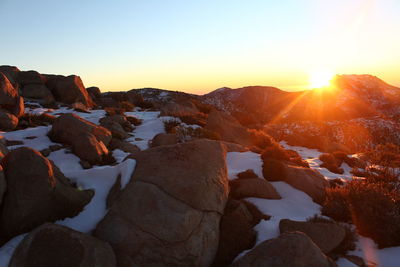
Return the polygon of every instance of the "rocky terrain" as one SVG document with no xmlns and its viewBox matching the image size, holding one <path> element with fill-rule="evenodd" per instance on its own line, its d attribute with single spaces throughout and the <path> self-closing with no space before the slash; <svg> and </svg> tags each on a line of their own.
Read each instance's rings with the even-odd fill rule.
<svg viewBox="0 0 400 267">
<path fill-rule="evenodd" d="M 125 92 L 102 92 L 96 87 L 85 88 L 80 77 L 44 74 L 33 71 L 23 71 L 11 66 L 0 66 L 0 266 L 229 266 L 398 266 L 400 249 L 397 228 L 389 229 L 382 223 L 382 228 L 395 238 L 389 238 L 363 225 L 364 214 L 357 210 L 356 200 L 352 203 L 353 219 L 339 220 L 343 206 L 333 206 L 332 193 L 357 183 L 359 175 L 367 173 L 371 164 L 358 154 L 384 143 L 400 144 L 398 118 L 399 90 L 372 76 L 337 76 L 335 90 L 298 92 L 292 93 L 271 87 L 222 88 L 202 96 L 150 88 L 136 89 Z M 381 208 L 397 209 L 389 205 Z"/>
</svg>

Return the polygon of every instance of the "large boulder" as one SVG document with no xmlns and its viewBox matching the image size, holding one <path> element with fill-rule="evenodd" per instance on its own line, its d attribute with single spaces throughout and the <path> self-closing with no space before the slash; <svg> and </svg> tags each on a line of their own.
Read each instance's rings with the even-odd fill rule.
<svg viewBox="0 0 400 267">
<path fill-rule="evenodd" d="M 325 189 L 329 186 L 329 182 L 317 171 L 312 169 L 299 166 L 292 165 L 291 163 L 272 159 L 268 159 L 263 161 L 263 172 L 264 178 L 270 181 L 283 181 L 289 184 L 295 188 L 306 193 L 316 202 L 322 204 L 325 198 Z"/>
<path fill-rule="evenodd" d="M 50 88 L 56 100 L 67 104 L 71 104 L 79 102 L 83 104 L 88 108 L 93 107 L 93 102 L 82 82 L 81 77 L 74 75 L 66 76 L 68 77 L 57 75 L 47 75 L 48 80 L 46 85 Z"/>
<path fill-rule="evenodd" d="M 18 74 L 17 80 L 20 85 L 23 86 L 30 84 L 44 84 L 46 81 L 46 77 L 43 75 L 42 75 L 36 71 L 31 70 L 29 71 L 20 71 Z"/>
<path fill-rule="evenodd" d="M 140 148 L 137 146 L 129 142 L 115 138 L 112 138 L 109 147 L 111 150 L 119 149 L 127 153 L 134 153 L 140 151 Z"/>
<path fill-rule="evenodd" d="M 2 166 L 0 164 L 0 208 L 2 203 L 2 202 L 4 194 L 5 194 L 7 183 L 6 185 L 6 180 L 4 174 Z"/>
<path fill-rule="evenodd" d="M 14 106 L 15 105 L 18 98 L 18 92 L 4 74 L 0 72 L 0 107 L 5 109 L 9 109 L 9 108 Z"/>
<path fill-rule="evenodd" d="M 6 241 L 15 236 L 29 231 L 44 223 L 78 215 L 93 196 L 93 191 L 89 190 L 80 190 L 73 186 L 69 179 L 64 176 L 59 169 L 37 151 L 26 147 L 22 147 L 9 152 L 2 161 L 2 164 L 7 184 L 7 189 L 3 201 L 0 217 L 0 243 Z"/>
<path fill-rule="evenodd" d="M 126 130 L 132 130 L 133 128 L 130 123 L 126 120 L 125 116 L 119 115 L 113 115 L 111 116 L 107 116 L 103 118 L 100 119 L 100 125 L 107 129 L 111 132 L 113 137 L 117 138 L 122 140 L 127 138 L 129 136 Z"/>
<path fill-rule="evenodd" d="M 171 145 L 177 144 L 179 141 L 178 137 L 176 134 L 160 133 L 161 134 L 157 134 L 153 139 L 151 143 L 151 146 L 154 147 L 160 146 Z"/>
<path fill-rule="evenodd" d="M 71 146 L 74 153 L 83 160 L 88 161 L 91 165 L 100 164 L 104 162 L 109 153 L 107 147 L 112 137 L 110 131 L 102 127 L 85 120 L 74 114 L 64 114 L 60 116 L 55 120 L 49 133 L 50 139 L 56 142 L 66 144 Z"/>
<path fill-rule="evenodd" d="M 18 118 L 12 114 L 4 110 L 1 110 L 0 108 L 0 130 L 3 131 L 9 131 L 14 129 L 18 124 Z"/>
<path fill-rule="evenodd" d="M 206 140 L 198 140 L 172 146 L 163 146 L 136 153 L 132 156 L 136 161 L 136 167 L 131 180 L 119 197 L 113 204 L 108 213 L 96 228 L 94 235 L 101 239 L 109 242 L 116 253 L 119 266 L 209 266 L 212 262 L 217 251 L 219 234 L 219 224 L 228 196 L 228 189 L 227 172 L 225 160 L 225 151 L 220 143 Z"/>
<path fill-rule="evenodd" d="M 43 84 L 28 84 L 22 88 L 22 95 L 23 97 L 33 99 L 37 101 L 41 104 L 47 104 L 47 105 L 52 103 L 55 101 L 53 96 L 50 90 Z"/>
<path fill-rule="evenodd" d="M 87 92 L 88 92 L 92 99 L 101 98 L 101 92 L 99 88 L 94 86 L 92 87 L 86 88 Z"/>
<path fill-rule="evenodd" d="M 236 143 L 246 146 L 252 146 L 252 139 L 251 135 L 246 128 L 241 125 L 235 118 L 223 112 L 215 110 L 212 110 L 208 116 L 207 122 L 205 128 L 209 130 L 217 133 L 221 136 L 222 140 L 229 142 Z"/>
<path fill-rule="evenodd" d="M 268 199 L 281 199 L 281 197 L 274 187 L 270 183 L 264 179 L 258 178 L 253 178 L 249 179 L 237 179 L 230 181 L 230 195 L 234 198 L 240 199 L 241 198 L 245 198 L 252 197 Z"/>
<path fill-rule="evenodd" d="M 263 242 L 257 246 L 245 255 L 236 261 L 230 266 L 235 267 L 260 267 L 264 266 L 273 267 L 289 266 L 294 267 L 332 267 L 337 265 L 325 256 L 319 248 L 314 244 L 310 238 L 303 233 L 299 232 L 292 232 L 280 235 L 278 238 L 271 239 Z"/>
<path fill-rule="evenodd" d="M 0 72 L 2 72 L 8 79 L 15 88 L 17 87 L 17 80 L 18 74 L 20 71 L 17 67 L 13 66 L 4 65 L 0 66 Z"/>
<path fill-rule="evenodd" d="M 345 237 L 345 232 L 344 228 L 334 222 L 330 223 L 324 222 L 308 222 L 294 221 L 287 219 L 282 219 L 279 224 L 279 228 L 281 233 L 299 231 L 304 233 L 311 238 L 314 243 L 326 254 L 338 247 Z"/>
<path fill-rule="evenodd" d="M 50 223 L 46 223 L 29 233 L 16 248 L 10 262 L 9 267 L 100 267 L 116 267 L 115 255 L 110 245 L 91 236 L 78 232 L 66 227 Z"/>
<path fill-rule="evenodd" d="M 212 265 L 216 267 L 225 266 L 229 266 L 236 257 L 243 251 L 252 248 L 255 244 L 257 237 L 257 232 L 253 229 L 265 215 L 261 214 L 257 208 L 248 202 L 236 200 L 230 198 L 227 203 L 225 210 L 220 222 L 220 236 L 217 254 Z"/>
</svg>

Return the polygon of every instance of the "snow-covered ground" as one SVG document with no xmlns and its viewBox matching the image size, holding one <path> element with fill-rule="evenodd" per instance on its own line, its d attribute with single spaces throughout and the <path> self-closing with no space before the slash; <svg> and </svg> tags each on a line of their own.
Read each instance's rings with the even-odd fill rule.
<svg viewBox="0 0 400 267">
<path fill-rule="evenodd" d="M 90 233 L 107 212 L 106 199 L 109 191 L 120 174 L 122 187 L 128 183 L 136 163 L 133 159 L 123 160 L 129 154 L 117 149 L 112 152 L 118 163 L 114 166 L 96 166 L 85 171 L 79 163 L 79 158 L 66 149 L 61 149 L 50 153 L 48 158 L 54 162 L 66 176 L 75 181 L 80 188 L 95 190 L 95 195 L 91 201 L 78 216 L 55 222 L 85 233 Z M 304 221 L 308 218 L 320 213 L 320 206 L 312 201 L 308 195 L 284 182 L 271 182 L 272 185 L 283 198 L 278 200 L 272 200 L 256 198 L 248 198 L 247 200 L 257 206 L 262 212 L 271 216 L 271 220 L 262 220 L 255 228 L 258 234 L 257 244 L 266 240 L 277 237 L 279 233 L 279 220 L 284 219 L 290 219 L 300 221 Z M 134 116 L 142 120 L 142 124 L 136 127 L 127 141 L 137 145 L 141 150 L 149 148 L 149 142 L 156 135 L 164 132 L 164 121 L 172 119 L 180 121 L 179 119 L 170 117 L 159 117 L 159 112 L 136 111 L 132 112 L 126 112 L 126 116 Z M 400 247 L 378 249 L 371 239 L 360 237 L 356 251 L 349 253 L 363 257 L 369 263 L 385 267 L 400 266 L 398 259 L 400 252 Z M 228 152 L 226 157 L 229 180 L 236 179 L 237 174 L 250 168 L 263 180 L 261 155 L 253 152 Z M 20 140 L 25 144 L 8 147 L 14 149 L 23 146 L 31 147 L 37 150 L 41 150 L 55 144 L 46 136 L 51 127 L 43 126 L 0 134 L 10 140 Z M 280 143 L 283 147 L 297 151 L 310 165 L 310 167 L 319 171 L 328 179 L 341 178 L 347 180 L 351 179 L 350 167 L 345 164 L 341 166 L 346 172 L 342 175 L 335 174 L 318 166 L 322 163 L 319 159 L 320 152 L 318 150 L 286 145 L 285 141 Z M 47 113 L 55 115 L 73 112 L 85 119 L 97 124 L 106 113 L 102 110 L 95 110 L 88 113 L 75 112 L 69 109 L 63 108 L 55 110 L 50 110 L 41 108 L 33 109 L 27 108 L 27 112 L 36 114 Z M 0 266 L 7 266 L 15 247 L 19 244 L 25 234 L 14 238 L 0 248 Z M 342 257 L 337 262 L 340 267 L 351 266 L 356 266 Z M 198 127 L 200 126 L 187 125 L 181 124 L 187 127 Z"/>
<path fill-rule="evenodd" d="M 331 172 L 325 168 L 320 167 L 320 165 L 323 162 L 319 159 L 319 155 L 324 154 L 316 149 L 311 149 L 303 147 L 296 146 L 292 146 L 288 145 L 285 141 L 281 141 L 280 143 L 284 148 L 289 150 L 293 150 L 299 153 L 299 154 L 303 159 L 307 161 L 310 166 L 310 168 L 314 169 L 318 171 L 323 175 L 324 175 L 326 179 L 334 179 L 338 178 L 346 180 L 351 180 L 352 176 L 350 172 L 353 169 L 345 163 L 343 163 L 340 167 L 344 170 L 344 174 L 336 174 Z"/>
<path fill-rule="evenodd" d="M 320 210 L 321 206 L 317 204 L 305 193 L 296 189 L 284 182 L 270 182 L 283 199 L 276 200 L 272 200 L 257 198 L 247 198 L 247 200 L 257 206 L 260 211 L 271 216 L 270 220 L 263 220 L 254 228 L 258 234 L 256 244 L 279 236 L 279 221 L 282 219 L 289 219 L 299 221 L 305 221 L 316 214 L 321 215 Z M 400 247 L 395 247 L 383 249 L 378 249 L 376 245 L 371 239 L 360 236 L 358 241 L 356 250 L 348 253 L 352 255 L 356 255 L 361 257 L 372 266 L 391 267 L 396 267 L 400 266 L 400 262 L 399 258 L 400 252 Z M 227 155 L 227 163 L 229 180 L 236 179 L 237 174 L 250 168 L 262 179 L 262 162 L 260 154 L 249 152 L 229 152 Z M 321 163 L 318 158 L 321 153 L 317 150 L 300 147 L 289 146 L 285 143 L 280 143 L 287 149 L 291 149 L 296 151 L 314 167 L 311 167 L 320 171 L 319 164 Z M 323 174 L 327 179 L 338 178 L 352 179 L 350 173 L 344 177 L 331 173 L 325 168 Z M 338 267 L 354 267 L 356 266 L 345 258 L 341 258 L 337 261 Z M 244 250 L 237 258 L 237 259 L 249 252 Z M 309 162 L 318 164 L 317 167 Z"/>
</svg>

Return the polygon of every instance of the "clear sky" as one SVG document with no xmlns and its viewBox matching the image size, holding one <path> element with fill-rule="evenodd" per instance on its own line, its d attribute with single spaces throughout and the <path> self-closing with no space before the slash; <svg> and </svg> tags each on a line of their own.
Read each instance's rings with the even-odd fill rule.
<svg viewBox="0 0 400 267">
<path fill-rule="evenodd" d="M 400 0 L 140 0 L 0 0 L 0 64 L 15 65 L 24 70 L 33 69 L 43 73 L 76 74 L 81 76 L 86 86 L 98 85 L 102 91 L 121 90 L 144 87 L 153 87 L 197 93 L 202 93 L 225 86 L 234 88 L 249 85 L 268 85 L 290 90 L 307 89 L 310 73 L 323 70 L 336 73 L 357 74 L 367 73 L 375 75 L 394 85 L 400 85 Z"/>
</svg>

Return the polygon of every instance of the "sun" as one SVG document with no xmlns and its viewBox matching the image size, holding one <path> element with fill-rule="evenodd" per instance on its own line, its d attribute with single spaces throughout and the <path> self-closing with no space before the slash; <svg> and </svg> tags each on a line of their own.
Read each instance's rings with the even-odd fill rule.
<svg viewBox="0 0 400 267">
<path fill-rule="evenodd" d="M 334 73 L 330 71 L 324 70 L 320 70 L 316 71 L 312 71 L 309 76 L 309 80 L 310 86 L 312 89 L 316 88 L 320 88 L 329 86 L 331 83 L 332 78 L 333 80 L 334 74 Z"/>
</svg>

